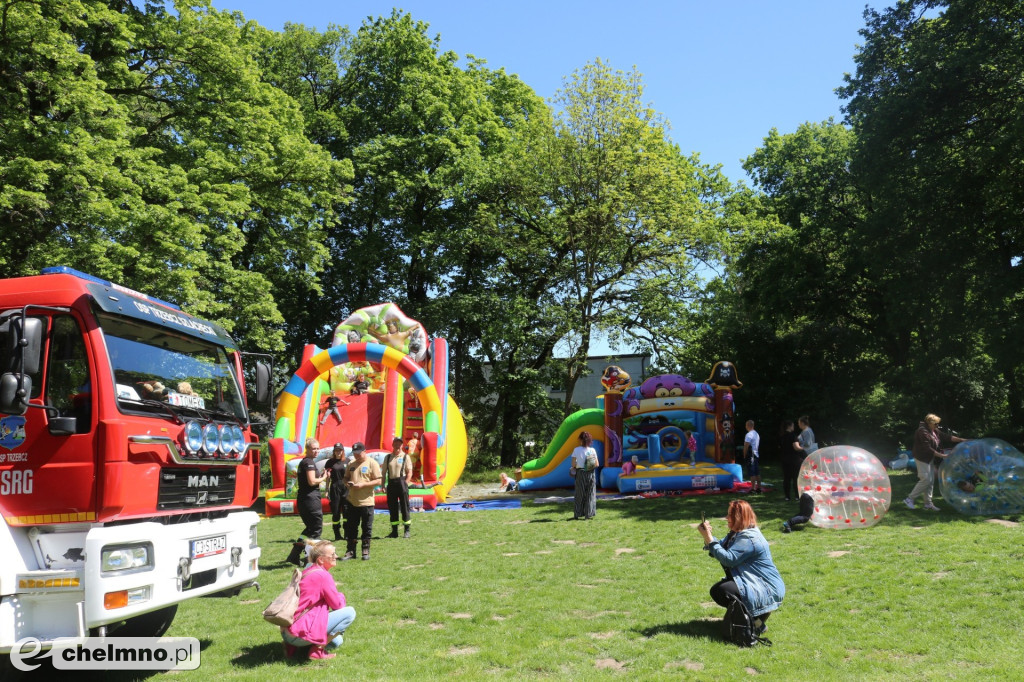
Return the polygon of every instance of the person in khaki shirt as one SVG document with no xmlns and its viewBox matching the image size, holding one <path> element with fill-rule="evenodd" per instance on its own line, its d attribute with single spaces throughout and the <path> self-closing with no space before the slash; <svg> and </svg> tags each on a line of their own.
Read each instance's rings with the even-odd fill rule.
<svg viewBox="0 0 1024 682">
<path fill-rule="evenodd" d="M 351 513 L 346 519 L 344 528 L 347 547 L 346 554 L 342 557 L 343 561 L 355 558 L 356 539 L 360 524 L 362 528 L 361 547 L 363 560 L 369 560 L 374 510 L 374 488 L 382 482 L 381 468 L 376 461 L 368 457 L 365 446 L 361 441 L 352 446 L 353 462 L 347 467 L 346 480 L 349 490 L 348 496 Z"/>
</svg>

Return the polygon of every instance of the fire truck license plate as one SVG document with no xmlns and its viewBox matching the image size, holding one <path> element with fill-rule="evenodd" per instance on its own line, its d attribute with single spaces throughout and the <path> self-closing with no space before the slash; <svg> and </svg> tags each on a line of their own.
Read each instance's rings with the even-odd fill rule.
<svg viewBox="0 0 1024 682">
<path fill-rule="evenodd" d="M 212 537 L 194 540 L 191 541 L 191 558 L 196 559 L 226 552 L 226 535 Z"/>
</svg>

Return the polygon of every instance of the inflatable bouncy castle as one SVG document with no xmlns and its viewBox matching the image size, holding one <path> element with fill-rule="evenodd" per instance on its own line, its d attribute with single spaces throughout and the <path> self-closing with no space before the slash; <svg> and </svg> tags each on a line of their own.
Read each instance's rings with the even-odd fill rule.
<svg viewBox="0 0 1024 682">
<path fill-rule="evenodd" d="M 336 443 L 342 443 L 348 454 L 355 442 L 363 442 L 369 455 L 382 463 L 395 437 L 403 438 L 414 462 L 413 485 L 410 489 L 410 506 L 432 510 L 438 502 L 443 502 L 463 471 L 467 453 L 467 435 L 461 413 L 448 392 L 448 344 L 443 338 L 430 339 L 422 325 L 404 314 L 393 302 L 357 310 L 336 327 L 330 349 L 306 345 L 300 366 L 283 391 L 278 404 L 274 436 L 269 442 L 273 486 L 265 492 L 267 515 L 295 514 L 295 475 L 307 438 L 316 438 L 321 446 L 316 459 L 321 469 Z M 376 506 L 386 509 L 386 495 L 376 495 Z M 326 495 L 322 496 L 325 510 L 329 507 Z"/>
<path fill-rule="evenodd" d="M 601 378 L 606 392 L 597 398 L 598 407 L 581 410 L 569 416 L 562 424 L 543 456 L 526 463 L 517 474 L 519 490 L 531 490 L 571 487 L 574 482 L 569 472 L 570 456 L 582 431 L 590 432 L 599 460 L 599 486 L 625 493 L 712 488 L 729 489 L 742 479 L 742 467 L 731 460 L 738 439 L 734 425 L 733 390 L 742 386 L 731 362 L 717 362 L 706 382 L 696 383 L 683 376 L 671 374 L 652 377 L 633 388 L 627 374 L 617 367 L 608 367 Z"/>
</svg>

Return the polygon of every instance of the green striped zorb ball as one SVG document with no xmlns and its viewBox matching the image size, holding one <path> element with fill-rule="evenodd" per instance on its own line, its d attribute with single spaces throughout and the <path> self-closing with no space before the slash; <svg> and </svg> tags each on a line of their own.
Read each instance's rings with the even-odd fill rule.
<svg viewBox="0 0 1024 682">
<path fill-rule="evenodd" d="M 888 510 L 891 502 L 891 484 L 884 465 L 871 453 L 855 446 L 837 445 L 817 450 L 808 456 L 801 465 L 798 482 L 801 492 L 810 494 L 814 500 L 814 510 L 809 522 L 817 527 L 839 529 L 864 528 L 872 526 L 879 522 Z"/>
</svg>

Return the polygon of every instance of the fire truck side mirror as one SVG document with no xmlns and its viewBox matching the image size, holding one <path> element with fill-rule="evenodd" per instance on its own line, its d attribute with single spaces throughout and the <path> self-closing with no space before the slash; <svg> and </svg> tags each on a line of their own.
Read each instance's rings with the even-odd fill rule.
<svg viewBox="0 0 1024 682">
<path fill-rule="evenodd" d="M 43 320 L 36 318 L 15 316 L 2 326 L 8 329 L 0 329 L 0 332 L 6 331 L 6 348 L 4 348 L 5 367 L 2 368 L 4 372 L 19 373 L 33 375 L 39 373 L 43 333 Z"/>
<path fill-rule="evenodd" d="M 0 413 L 22 415 L 27 412 L 29 399 L 32 392 L 32 375 L 39 373 L 43 332 L 43 321 L 37 318 L 24 318 L 20 316 L 13 316 L 0 326 L 0 369 L 4 373 L 0 377 Z"/>
<path fill-rule="evenodd" d="M 262 404 L 268 402 L 270 397 L 271 377 L 272 371 L 271 367 L 268 363 L 258 362 L 256 365 L 256 390 L 255 395 L 257 403 Z"/>
<path fill-rule="evenodd" d="M 0 413 L 14 415 L 24 415 L 28 408 L 28 401 L 32 388 L 32 381 L 29 375 L 20 375 L 8 372 L 0 376 Z"/>
</svg>

